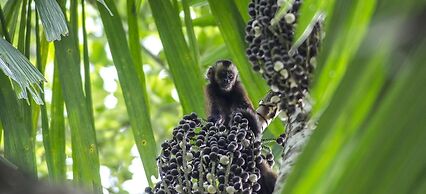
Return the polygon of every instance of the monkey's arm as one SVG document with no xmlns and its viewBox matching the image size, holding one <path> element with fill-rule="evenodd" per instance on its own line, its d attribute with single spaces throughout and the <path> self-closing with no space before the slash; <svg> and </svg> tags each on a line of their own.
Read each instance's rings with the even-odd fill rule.
<svg viewBox="0 0 426 194">
<path fill-rule="evenodd" d="M 261 134 L 261 126 L 257 116 L 257 114 L 253 109 L 249 108 L 238 108 L 240 109 L 235 109 L 237 110 L 233 113 L 238 113 L 238 112 L 242 114 L 244 118 L 246 118 L 248 121 L 248 125 L 250 129 L 256 136 L 257 137 L 259 137 Z"/>
<path fill-rule="evenodd" d="M 253 106 L 248 96 L 241 83 L 237 82 L 234 88 L 234 91 L 232 95 L 233 97 L 234 104 L 232 108 L 232 112 L 233 114 L 239 112 L 243 115 L 243 117 L 247 119 L 249 127 L 257 137 L 261 134 L 261 126 L 257 116 L 257 114 L 253 107 Z"/>
<path fill-rule="evenodd" d="M 215 93 L 213 86 L 209 84 L 206 88 L 205 90 L 206 102 L 206 107 L 208 118 L 206 119 L 210 122 L 216 123 L 219 122 L 219 123 L 223 121 L 223 119 L 220 113 L 220 107 L 221 105 L 218 97 Z"/>
</svg>

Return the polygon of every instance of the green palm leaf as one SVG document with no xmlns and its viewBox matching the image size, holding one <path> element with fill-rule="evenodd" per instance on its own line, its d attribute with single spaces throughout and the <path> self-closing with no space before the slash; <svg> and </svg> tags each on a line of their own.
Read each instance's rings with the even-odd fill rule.
<svg viewBox="0 0 426 194">
<path fill-rule="evenodd" d="M 184 35 L 182 31 L 182 27 L 178 13 L 170 1 L 148 0 L 151 8 L 159 34 L 163 44 L 164 50 L 177 91 L 185 114 L 192 112 L 196 112 L 200 115 L 204 115 L 203 81 L 202 74 L 198 64 L 194 61 L 193 54 L 186 43 Z"/>
<path fill-rule="evenodd" d="M 326 39 L 324 49 L 320 57 L 320 62 L 323 66 L 319 67 L 312 91 L 312 96 L 315 101 L 313 108 L 313 116 L 314 118 L 318 117 L 327 106 L 330 100 L 346 71 L 348 64 L 355 55 L 362 41 L 367 30 L 377 2 L 373 0 L 368 2 L 360 1 L 351 1 L 339 2 L 337 12 L 342 15 L 336 15 L 335 21 L 336 20 L 345 16 L 346 20 L 340 23 L 334 22 L 330 25 L 336 29 L 335 33 L 331 32 Z M 349 12 L 345 9 L 349 7 L 353 8 Z"/>
<path fill-rule="evenodd" d="M 20 87 L 15 87 L 14 89 L 19 99 L 28 99 L 27 91 L 29 91 L 34 100 L 38 104 L 44 104 L 39 94 L 42 91 L 40 86 L 41 82 L 45 81 L 43 76 L 30 62 L 24 55 L 15 48 L 8 42 L 2 38 L 0 38 L 0 68 L 9 78 L 13 80 L 15 84 Z"/>
<path fill-rule="evenodd" d="M 149 183 L 152 185 L 151 176 L 156 176 L 157 174 L 155 157 L 156 157 L 156 145 L 151 124 L 148 104 L 148 100 L 142 68 L 138 68 L 140 63 L 140 57 L 133 58 L 126 40 L 124 29 L 121 23 L 117 9 L 113 1 L 107 0 L 106 3 L 111 9 L 114 16 L 107 14 L 107 10 L 98 6 L 105 29 L 112 56 L 115 64 L 123 92 L 124 97 L 136 145 L 139 151 Z M 139 42 L 132 39 L 135 43 Z M 134 64 L 138 62 L 138 66 Z M 137 22 L 135 19 L 133 22 Z"/>
<path fill-rule="evenodd" d="M 0 119 L 4 129 L 4 156 L 19 168 L 33 177 L 37 176 L 36 158 L 34 148 L 34 138 L 32 130 L 32 125 L 31 108 L 28 104 L 21 100 L 18 100 L 17 97 L 7 76 L 0 74 Z"/>
<path fill-rule="evenodd" d="M 68 30 L 67 23 L 66 23 L 64 15 L 60 7 L 56 1 L 54 0 L 35 0 L 36 4 L 36 7 L 40 16 L 44 29 L 45 29 L 46 37 L 48 41 L 61 40 L 61 35 L 67 35 L 69 31 Z"/>
</svg>

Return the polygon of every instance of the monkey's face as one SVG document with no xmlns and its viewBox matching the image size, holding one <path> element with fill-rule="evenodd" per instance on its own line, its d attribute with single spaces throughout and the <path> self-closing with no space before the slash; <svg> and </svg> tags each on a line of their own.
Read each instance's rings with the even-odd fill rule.
<svg viewBox="0 0 426 194">
<path fill-rule="evenodd" d="M 237 70 L 235 66 L 232 62 L 225 60 L 221 61 L 217 61 L 215 75 L 215 80 L 219 86 L 222 91 L 229 92 L 233 87 L 234 86 L 237 79 L 237 74 L 238 76 Z"/>
</svg>

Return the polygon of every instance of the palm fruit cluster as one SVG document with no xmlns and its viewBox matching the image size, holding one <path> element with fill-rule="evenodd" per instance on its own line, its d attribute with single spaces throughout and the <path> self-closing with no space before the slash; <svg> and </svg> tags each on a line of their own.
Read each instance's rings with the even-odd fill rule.
<svg viewBox="0 0 426 194">
<path fill-rule="evenodd" d="M 179 124 L 173 131 L 173 138 L 163 143 L 161 154 L 157 159 L 161 181 L 157 183 L 155 187 L 146 189 L 146 193 L 154 193 L 159 194 L 170 193 L 255 193 L 260 190 L 260 185 L 258 181 L 261 175 L 258 165 L 265 160 L 271 165 L 273 165 L 273 156 L 268 148 L 262 146 L 261 142 L 249 128 L 248 121 L 242 114 L 238 113 L 234 114 L 232 123 L 228 126 L 220 125 L 219 127 L 211 122 L 205 122 L 198 118 L 196 114 L 192 113 L 183 117 Z"/>
<path fill-rule="evenodd" d="M 320 40 L 320 24 L 318 23 L 314 26 L 311 33 L 301 45 L 296 48 L 292 48 L 296 23 L 299 16 L 298 12 L 301 5 L 301 0 L 295 0 L 291 7 L 283 17 L 274 18 L 284 1 L 280 0 L 252 0 L 249 6 L 249 14 L 251 18 L 246 27 L 246 40 L 248 44 L 247 55 L 252 65 L 254 70 L 260 72 L 273 92 L 276 92 L 280 99 L 280 109 L 290 116 L 299 108 L 303 109 L 303 99 L 307 94 L 312 74 L 315 68 L 316 61 L 315 57 L 318 51 Z"/>
</svg>

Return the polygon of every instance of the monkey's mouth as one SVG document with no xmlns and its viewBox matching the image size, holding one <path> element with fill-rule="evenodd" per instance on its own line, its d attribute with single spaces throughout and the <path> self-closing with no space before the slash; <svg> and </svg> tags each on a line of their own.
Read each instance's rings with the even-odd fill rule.
<svg viewBox="0 0 426 194">
<path fill-rule="evenodd" d="M 231 79 L 228 79 L 226 78 L 222 80 L 221 81 L 219 84 L 221 88 L 231 88 L 233 84 Z"/>
<path fill-rule="evenodd" d="M 227 92 L 231 90 L 232 88 L 233 87 L 229 84 L 226 83 L 222 84 L 221 83 L 220 87 L 223 91 L 227 91 Z"/>
</svg>

